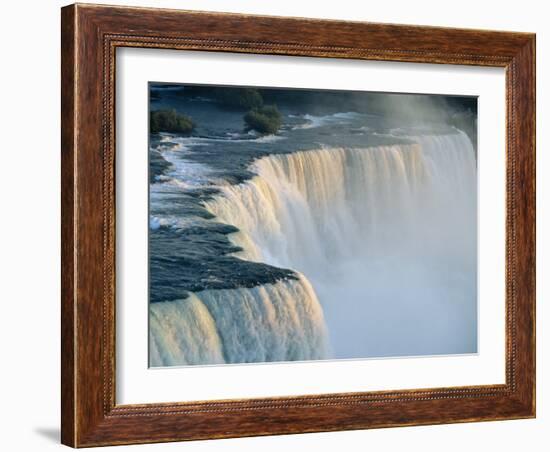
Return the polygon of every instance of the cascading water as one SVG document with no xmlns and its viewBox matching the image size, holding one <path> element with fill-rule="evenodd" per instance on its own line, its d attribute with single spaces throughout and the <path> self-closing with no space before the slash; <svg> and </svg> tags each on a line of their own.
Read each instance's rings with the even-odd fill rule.
<svg viewBox="0 0 550 452">
<path fill-rule="evenodd" d="M 302 274 L 311 282 L 315 290 L 306 294 L 315 300 L 306 302 L 316 306 L 316 293 L 322 306 L 330 335 L 333 358 L 350 358 L 475 352 L 477 348 L 476 192 L 477 188 L 475 154 L 469 139 L 463 132 L 453 134 L 410 138 L 415 143 L 363 148 L 326 148 L 264 157 L 254 163 L 252 169 L 256 176 L 241 184 L 222 187 L 222 193 L 205 205 L 220 221 L 235 226 L 240 231 L 230 236 L 232 242 L 242 248 L 238 256 L 244 259 L 293 269 Z M 231 352 L 226 351 L 225 362 L 233 362 Z M 274 351 L 276 360 L 286 358 Z M 300 358 L 313 359 L 306 352 Z M 318 357 L 328 356 L 316 350 Z M 255 345 L 247 353 L 255 353 Z M 218 332 L 226 330 L 219 324 Z M 241 361 L 248 361 L 237 353 Z"/>
<path fill-rule="evenodd" d="M 308 281 L 300 275 L 297 280 L 285 280 L 250 288 L 207 290 L 191 294 L 187 299 L 152 304 L 150 308 L 150 365 L 157 366 L 283 361 L 321 359 L 327 356 L 327 341 L 322 309 L 312 288 Z"/>
<path fill-rule="evenodd" d="M 197 86 L 150 83 L 150 112 L 159 125 L 176 114 L 189 115 L 195 126 L 191 133 L 149 130 L 149 362 L 151 366 L 195 365 L 468 353 L 477 352 L 477 182 L 476 178 L 477 100 L 471 97 L 320 90 Z M 244 111 L 249 104 L 274 104 L 267 122 L 276 133 L 267 136 L 254 130 Z"/>
</svg>

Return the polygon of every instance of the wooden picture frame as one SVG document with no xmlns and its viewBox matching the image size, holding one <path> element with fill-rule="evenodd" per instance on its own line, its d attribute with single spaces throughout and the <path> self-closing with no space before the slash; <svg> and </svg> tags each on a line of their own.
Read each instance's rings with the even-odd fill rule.
<svg viewBox="0 0 550 452">
<path fill-rule="evenodd" d="M 359 429 L 398 426 L 529 418 L 535 417 L 535 34 L 290 18 L 75 4 L 62 8 L 62 371 L 62 443 L 77 447 Z M 506 70 L 506 384 L 499 385 L 335 394 L 205 402 L 181 402 L 141 405 L 116 405 L 115 400 L 115 146 L 115 50 L 120 47 L 136 47 L 339 58 L 502 67 Z"/>
</svg>

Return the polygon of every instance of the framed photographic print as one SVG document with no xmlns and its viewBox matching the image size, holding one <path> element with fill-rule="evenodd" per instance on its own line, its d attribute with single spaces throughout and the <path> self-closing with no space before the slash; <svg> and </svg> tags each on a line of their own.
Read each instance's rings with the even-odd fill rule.
<svg viewBox="0 0 550 452">
<path fill-rule="evenodd" d="M 533 34 L 75 4 L 62 9 L 62 443 L 78 447 L 523 418 L 535 417 L 535 38 Z"/>
</svg>

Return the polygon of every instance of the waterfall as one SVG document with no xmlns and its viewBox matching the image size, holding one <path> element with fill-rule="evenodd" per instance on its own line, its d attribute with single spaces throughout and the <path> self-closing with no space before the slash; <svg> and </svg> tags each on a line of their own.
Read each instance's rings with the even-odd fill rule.
<svg viewBox="0 0 550 452">
<path fill-rule="evenodd" d="M 322 310 L 310 283 L 299 274 L 297 280 L 286 280 L 251 288 L 208 290 L 193 293 L 186 299 L 167 302 L 150 304 L 150 366 L 160 366 L 285 361 L 320 359 L 327 357 L 327 340 Z"/>
<path fill-rule="evenodd" d="M 311 282 L 322 305 L 331 338 L 334 356 L 340 358 L 476 352 L 477 348 L 477 266 L 476 262 L 477 236 L 477 183 L 475 155 L 470 141 L 463 132 L 448 135 L 413 137 L 411 143 L 367 148 L 326 148 L 264 157 L 254 163 L 252 169 L 257 175 L 242 184 L 223 187 L 220 195 L 205 204 L 219 221 L 236 226 L 240 232 L 231 235 L 231 240 L 242 248 L 241 258 L 294 269 L 304 275 Z M 224 326 L 218 324 L 218 331 L 223 332 Z M 247 353 L 257 353 L 252 346 Z"/>
</svg>

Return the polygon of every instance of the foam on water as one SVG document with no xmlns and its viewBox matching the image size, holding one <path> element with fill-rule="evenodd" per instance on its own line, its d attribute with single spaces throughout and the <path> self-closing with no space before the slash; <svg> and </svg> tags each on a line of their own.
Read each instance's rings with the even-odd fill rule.
<svg viewBox="0 0 550 452">
<path fill-rule="evenodd" d="M 308 129 L 320 127 L 333 123 L 341 123 L 347 120 L 355 119 L 359 117 L 364 116 L 359 113 L 353 112 L 340 112 L 327 115 L 323 115 L 317 116 L 318 115 L 305 114 L 301 116 L 291 115 L 289 116 L 294 118 L 299 117 L 304 119 L 307 121 L 302 124 L 297 125 L 293 127 L 294 130 L 303 129 Z"/>
</svg>

